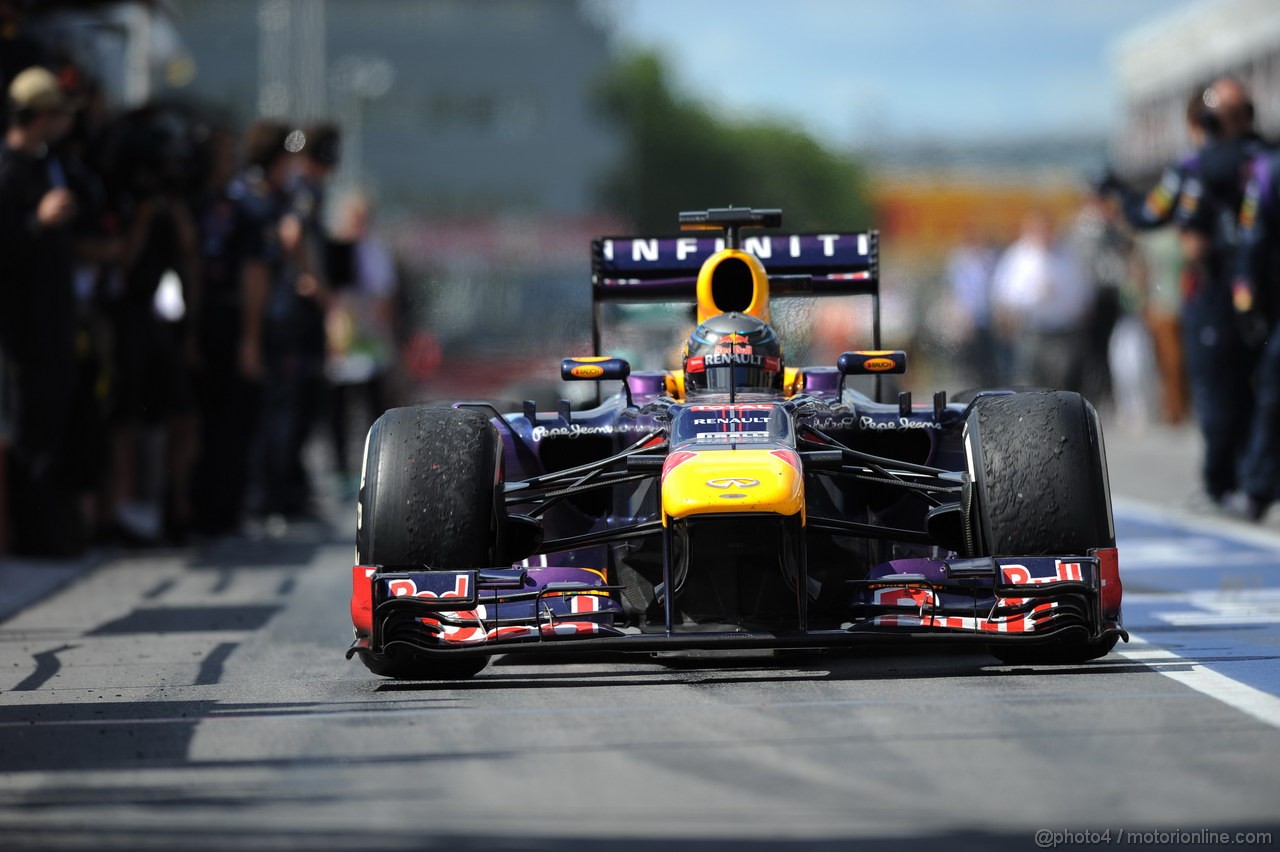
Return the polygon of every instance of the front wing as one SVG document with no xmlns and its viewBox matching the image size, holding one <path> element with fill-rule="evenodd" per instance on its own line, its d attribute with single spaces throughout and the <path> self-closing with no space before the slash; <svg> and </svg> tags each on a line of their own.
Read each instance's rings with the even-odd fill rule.
<svg viewBox="0 0 1280 852">
<path fill-rule="evenodd" d="M 1092 550 L 1088 556 L 1051 556 L 962 559 L 921 558 L 897 560 L 875 567 L 864 580 L 848 581 L 849 616 L 838 628 L 781 630 L 649 631 L 624 626 L 624 614 L 602 572 L 572 567 L 436 570 L 357 566 L 353 570 L 352 616 L 357 638 L 347 653 L 381 657 L 403 647 L 427 654 L 464 656 L 564 651 L 640 651 L 747 648 L 817 648 L 899 642 L 1037 643 L 1066 638 L 1100 641 L 1114 634 L 1124 635 L 1120 614 L 1121 587 L 1115 548 Z"/>
</svg>

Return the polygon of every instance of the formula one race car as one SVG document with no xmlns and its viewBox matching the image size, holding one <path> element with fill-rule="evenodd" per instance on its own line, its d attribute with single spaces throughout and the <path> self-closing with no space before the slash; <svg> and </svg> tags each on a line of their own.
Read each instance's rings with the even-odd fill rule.
<svg viewBox="0 0 1280 852">
<path fill-rule="evenodd" d="M 368 434 L 359 500 L 351 611 L 356 637 L 351 649 L 376 674 L 409 679 L 458 678 L 478 673 L 493 654 L 836 647 L 879 642 L 977 642 L 1006 663 L 1078 663 L 1103 656 L 1122 638 L 1120 581 L 1101 426 L 1092 405 L 1075 393 L 987 391 L 958 404 L 939 391 L 923 406 L 902 392 L 894 403 L 881 402 L 880 376 L 905 372 L 906 354 L 880 348 L 877 232 L 740 236 L 744 228 L 779 228 L 781 211 L 728 208 L 680 214 L 682 228 L 712 235 L 593 241 L 594 356 L 564 359 L 564 380 L 621 383 L 619 392 L 592 408 L 501 412 L 482 402 L 392 409 L 376 422 Z M 770 296 L 866 294 L 872 299 L 872 350 L 844 352 L 832 366 L 789 367 L 770 320 Z M 612 302 L 696 302 L 697 325 L 683 351 L 682 370 L 632 371 L 626 360 L 601 355 L 601 310 Z M 875 396 L 847 387 L 852 376 L 875 376 Z"/>
</svg>

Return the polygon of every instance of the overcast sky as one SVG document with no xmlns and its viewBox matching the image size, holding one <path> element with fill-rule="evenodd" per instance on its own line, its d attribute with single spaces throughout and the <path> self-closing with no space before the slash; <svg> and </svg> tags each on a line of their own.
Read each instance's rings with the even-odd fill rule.
<svg viewBox="0 0 1280 852">
<path fill-rule="evenodd" d="M 658 47 L 670 60 L 678 86 L 731 114 L 738 110 L 794 119 L 826 141 L 842 146 L 901 139 L 982 138 L 1045 133 L 1107 132 L 1115 123 L 1119 104 L 1109 53 L 1117 37 L 1167 13 L 1204 0 L 771 0 L 598 0 L 614 23 L 621 44 Z"/>
</svg>

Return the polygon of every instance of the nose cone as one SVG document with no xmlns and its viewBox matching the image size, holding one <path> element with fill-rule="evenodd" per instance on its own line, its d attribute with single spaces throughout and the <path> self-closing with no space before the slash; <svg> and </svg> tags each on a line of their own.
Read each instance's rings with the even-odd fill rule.
<svg viewBox="0 0 1280 852">
<path fill-rule="evenodd" d="M 737 449 L 673 452 L 664 470 L 661 491 L 664 517 L 681 519 L 696 515 L 724 513 L 770 513 L 788 516 L 804 512 L 803 480 L 798 455 L 789 448 Z"/>
</svg>

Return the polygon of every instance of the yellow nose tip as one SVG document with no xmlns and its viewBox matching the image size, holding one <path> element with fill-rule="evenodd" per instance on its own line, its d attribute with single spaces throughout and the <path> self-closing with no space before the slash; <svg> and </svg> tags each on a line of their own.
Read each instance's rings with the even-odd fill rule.
<svg viewBox="0 0 1280 852">
<path fill-rule="evenodd" d="M 693 452 L 665 472 L 662 485 L 663 518 L 682 518 L 705 514 L 757 512 L 791 516 L 804 511 L 803 481 L 797 454 L 789 449 L 740 449 L 704 450 Z"/>
</svg>

